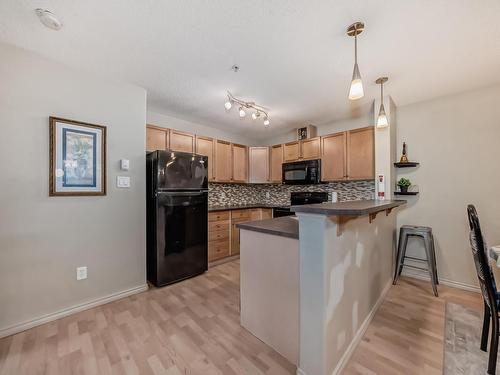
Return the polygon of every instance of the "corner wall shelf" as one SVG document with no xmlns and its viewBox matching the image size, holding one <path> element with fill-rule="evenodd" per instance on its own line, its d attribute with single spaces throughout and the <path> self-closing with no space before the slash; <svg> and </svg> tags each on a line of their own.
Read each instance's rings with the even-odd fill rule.
<svg viewBox="0 0 500 375">
<path fill-rule="evenodd" d="M 415 162 L 395 162 L 394 165 L 397 168 L 402 168 L 415 167 L 419 165 L 421 163 Z"/>
<path fill-rule="evenodd" d="M 420 192 L 394 192 L 394 195 L 416 195 Z"/>
</svg>

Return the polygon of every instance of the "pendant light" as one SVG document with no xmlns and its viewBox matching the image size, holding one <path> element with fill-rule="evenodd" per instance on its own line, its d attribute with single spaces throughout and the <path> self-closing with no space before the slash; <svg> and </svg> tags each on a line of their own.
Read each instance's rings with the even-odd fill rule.
<svg viewBox="0 0 500 375">
<path fill-rule="evenodd" d="M 376 123 L 377 128 L 384 128 L 388 126 L 389 125 L 384 106 L 383 101 L 383 84 L 388 81 L 388 77 L 379 77 L 375 82 L 380 85 L 381 89 L 381 102 L 377 119 L 377 125 Z"/>
<path fill-rule="evenodd" d="M 349 94 L 349 100 L 356 100 L 362 98 L 364 95 L 363 85 L 362 82 L 357 61 L 357 36 L 364 31 L 364 23 L 360 22 L 356 22 L 348 27 L 347 32 L 347 36 L 354 36 L 355 40 L 355 61 L 351 83 Z"/>
</svg>

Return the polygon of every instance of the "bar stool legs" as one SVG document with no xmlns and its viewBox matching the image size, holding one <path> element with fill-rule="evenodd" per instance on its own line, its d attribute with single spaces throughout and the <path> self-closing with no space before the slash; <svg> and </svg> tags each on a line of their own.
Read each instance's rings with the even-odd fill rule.
<svg viewBox="0 0 500 375">
<path fill-rule="evenodd" d="M 438 296 L 437 286 L 439 283 L 437 271 L 437 264 L 436 260 L 434 240 L 431 228 L 427 227 L 413 226 L 401 226 L 400 231 L 396 264 L 394 275 L 393 284 L 395 285 L 399 279 L 404 266 L 421 270 L 427 270 L 429 273 L 434 295 Z M 406 252 L 409 236 L 422 238 L 426 255 L 426 259 L 423 259 L 406 256 Z M 410 265 L 404 263 L 406 258 L 413 260 L 427 263 L 427 269 Z"/>
</svg>

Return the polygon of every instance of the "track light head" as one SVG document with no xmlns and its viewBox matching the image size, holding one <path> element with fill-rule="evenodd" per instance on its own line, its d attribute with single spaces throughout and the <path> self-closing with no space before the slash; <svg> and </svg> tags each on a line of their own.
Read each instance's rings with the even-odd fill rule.
<svg viewBox="0 0 500 375">
<path fill-rule="evenodd" d="M 226 110 L 230 110 L 232 107 L 232 105 L 231 100 L 228 99 L 225 103 L 224 105 Z"/>
<path fill-rule="evenodd" d="M 240 118 L 244 118 L 246 116 L 246 112 L 244 110 L 242 106 L 240 106 L 239 109 L 239 114 Z"/>
<path fill-rule="evenodd" d="M 267 116 L 264 118 L 264 122 L 263 122 L 265 126 L 269 126 L 270 122 L 269 118 Z"/>
</svg>

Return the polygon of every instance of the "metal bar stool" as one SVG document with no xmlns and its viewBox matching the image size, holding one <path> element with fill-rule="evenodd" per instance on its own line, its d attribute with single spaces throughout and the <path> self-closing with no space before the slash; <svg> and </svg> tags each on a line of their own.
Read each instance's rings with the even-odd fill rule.
<svg viewBox="0 0 500 375">
<path fill-rule="evenodd" d="M 428 271 L 430 275 L 433 291 L 435 296 L 438 296 L 437 286 L 439 283 L 438 279 L 436 262 L 434 241 L 431 227 L 403 225 L 400 229 L 397 258 L 393 284 L 396 284 L 402 272 L 404 266 L 415 269 Z M 426 254 L 426 259 L 406 256 L 406 250 L 409 236 L 422 238 L 424 242 L 424 246 Z M 427 268 L 414 266 L 404 263 L 405 259 L 409 259 L 414 261 L 427 263 Z"/>
</svg>

